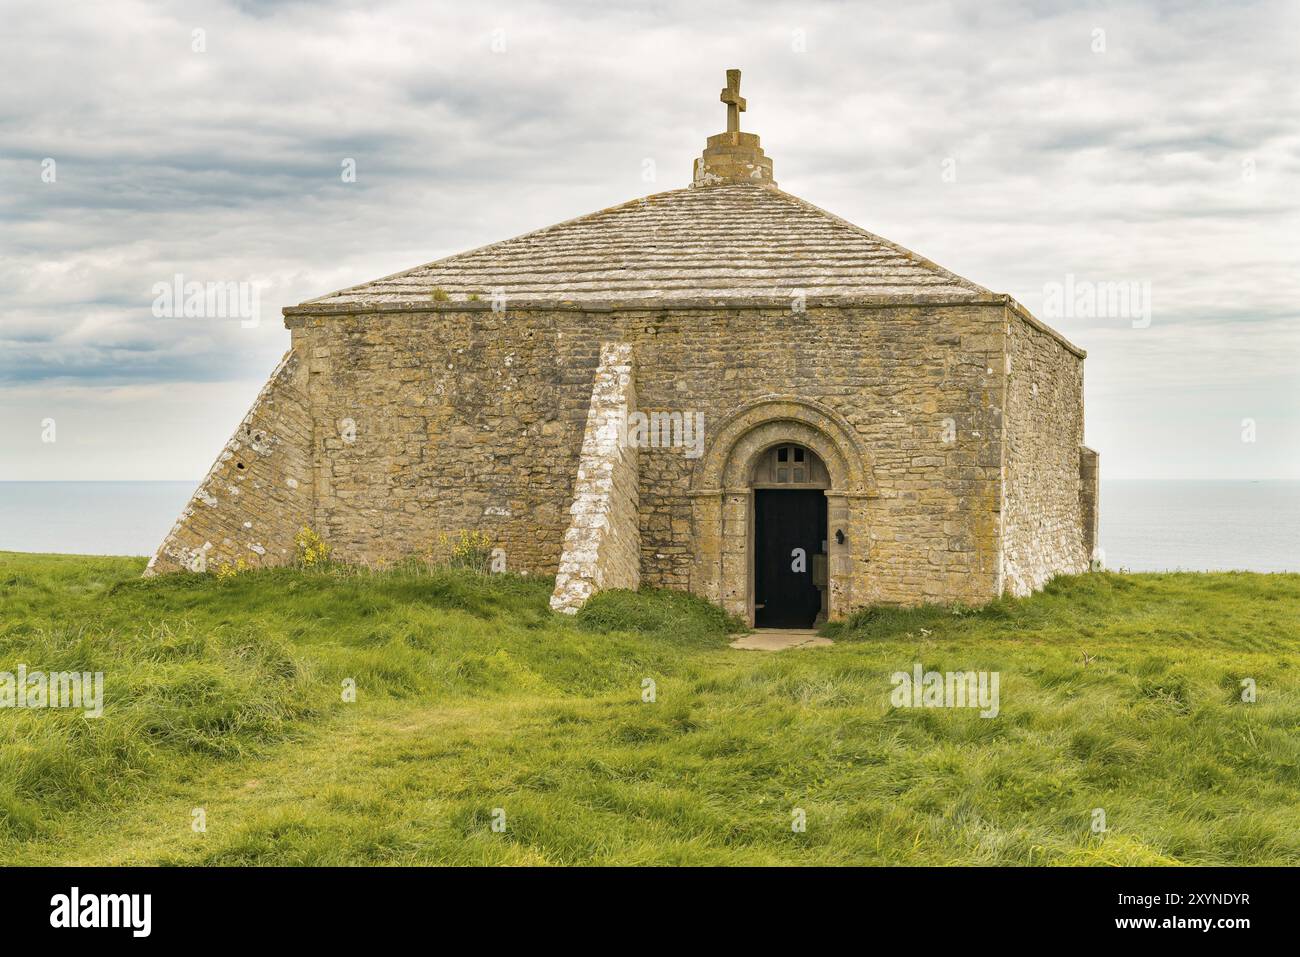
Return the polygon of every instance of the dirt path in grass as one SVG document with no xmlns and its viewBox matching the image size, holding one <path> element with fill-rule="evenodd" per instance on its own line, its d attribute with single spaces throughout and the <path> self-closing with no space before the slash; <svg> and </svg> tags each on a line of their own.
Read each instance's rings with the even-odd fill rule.
<svg viewBox="0 0 1300 957">
<path fill-rule="evenodd" d="M 199 863 L 215 839 L 230 834 L 249 821 L 319 804 L 332 789 L 375 779 L 375 761 L 392 763 L 408 751 L 423 752 L 447 739 L 509 734 L 523 710 L 518 701 L 478 702 L 457 707 L 424 707 L 398 701 L 366 706 L 334 715 L 323 724 L 300 731 L 292 740 L 280 743 L 259 757 L 205 764 L 189 781 L 162 781 L 125 806 L 75 816 L 58 835 L 20 845 L 10 865 L 138 865 Z M 206 832 L 193 828 L 196 809 L 202 809 Z"/>
</svg>

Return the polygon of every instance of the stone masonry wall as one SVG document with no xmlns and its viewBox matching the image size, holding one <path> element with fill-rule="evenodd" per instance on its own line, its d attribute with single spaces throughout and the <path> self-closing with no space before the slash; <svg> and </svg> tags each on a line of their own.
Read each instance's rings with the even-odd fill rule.
<svg viewBox="0 0 1300 957">
<path fill-rule="evenodd" d="M 1080 472 L 1080 452 L 1083 436 L 1083 360 L 1055 338 L 1008 310 L 1005 478 L 1005 500 L 1003 510 L 1004 590 L 1020 596 L 1042 587 L 1054 574 L 1087 571 L 1090 550 L 1086 543 Z"/>
<path fill-rule="evenodd" d="M 1002 304 L 830 308 L 742 310 L 628 316 L 628 334 L 637 344 L 640 410 L 698 410 L 704 413 L 706 437 L 730 413 L 746 402 L 768 394 L 797 395 L 824 403 L 848 420 L 863 444 L 880 494 L 854 503 L 865 511 L 868 542 L 850 542 L 853 571 L 852 606 L 874 603 L 914 604 L 923 601 L 983 602 L 997 594 L 1002 388 Z M 693 550 L 689 491 L 695 463 L 679 449 L 648 449 L 641 453 L 642 575 L 646 584 L 689 588 Z"/>
<path fill-rule="evenodd" d="M 553 311 L 499 313 L 484 309 L 288 317 L 296 346 L 310 361 L 309 391 L 317 441 L 317 522 L 339 560 L 376 563 L 430 554 L 442 533 L 452 537 L 461 530 L 480 531 L 505 552 L 506 570 L 553 576 L 559 564 L 601 340 L 610 315 L 581 316 Z"/>
<path fill-rule="evenodd" d="M 1095 551 L 1098 547 L 1099 499 L 1099 454 L 1090 448 L 1080 447 L 1080 503 L 1084 550 L 1090 561 L 1095 555 Z"/>
<path fill-rule="evenodd" d="M 827 404 L 850 421 L 868 452 L 880 495 L 854 505 L 865 509 L 868 541 L 854 544 L 855 602 L 982 601 L 997 594 L 1003 306 L 987 304 L 872 308 L 629 310 L 511 310 L 502 314 L 483 308 L 289 317 L 296 350 L 310 363 L 309 393 L 317 442 L 317 524 L 342 560 L 373 561 L 426 552 L 439 533 L 479 529 L 506 551 L 508 569 L 555 575 L 565 534 L 601 340 L 626 340 L 636 352 L 639 409 L 704 414 L 705 434 L 745 402 L 774 393 L 804 396 Z M 640 451 L 641 580 L 648 584 L 689 589 L 694 549 L 690 487 L 698 462 L 684 448 L 647 448 Z"/>
<path fill-rule="evenodd" d="M 598 590 L 609 588 L 638 589 L 640 580 L 637 447 L 625 440 L 629 414 L 636 409 L 632 347 L 625 342 L 604 344 L 599 368 L 595 374 L 571 509 L 571 523 L 565 536 L 551 607 L 572 615 Z"/>
<path fill-rule="evenodd" d="M 179 568 L 200 550 L 212 559 L 266 563 L 291 558 L 293 533 L 304 524 L 317 529 L 344 561 L 377 562 L 430 553 L 440 534 L 477 529 L 505 551 L 508 570 L 553 576 L 560 565 L 602 342 L 625 342 L 636 355 L 635 407 L 644 413 L 703 414 L 705 443 L 731 413 L 762 396 L 793 396 L 818 402 L 846 421 L 865 457 L 873 491 L 848 502 L 864 540 L 848 542 L 852 608 L 870 603 L 975 602 L 1037 586 L 1052 572 L 1085 567 L 1080 494 L 1081 362 L 1057 341 L 995 303 L 787 308 L 551 309 L 492 311 L 485 302 L 356 314 L 290 314 L 293 348 L 153 563 L 156 571 Z M 643 448 L 638 452 L 639 574 L 644 584 L 690 589 L 696 552 L 692 484 L 701 460 L 698 447 Z"/>
<path fill-rule="evenodd" d="M 313 495 L 312 424 L 306 394 L 307 369 L 299 352 L 289 350 L 146 568 L 146 575 L 182 570 L 214 571 L 221 565 L 242 562 L 249 566 L 284 564 L 295 557 L 294 537 L 302 526 L 311 524 Z"/>
</svg>

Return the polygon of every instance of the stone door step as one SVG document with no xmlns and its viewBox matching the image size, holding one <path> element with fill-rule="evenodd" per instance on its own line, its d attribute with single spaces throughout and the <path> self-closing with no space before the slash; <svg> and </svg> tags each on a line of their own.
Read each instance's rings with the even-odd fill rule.
<svg viewBox="0 0 1300 957">
<path fill-rule="evenodd" d="M 742 636 L 730 643 L 730 647 L 743 650 L 778 651 L 794 648 L 824 646 L 834 644 L 830 639 L 819 636 L 814 629 L 759 629 Z"/>
</svg>

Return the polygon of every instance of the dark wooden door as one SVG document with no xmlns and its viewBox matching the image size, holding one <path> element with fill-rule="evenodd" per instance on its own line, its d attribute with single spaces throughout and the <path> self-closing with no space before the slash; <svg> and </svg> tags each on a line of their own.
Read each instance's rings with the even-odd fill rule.
<svg viewBox="0 0 1300 957">
<path fill-rule="evenodd" d="M 826 497 L 822 490 L 761 490 L 755 490 L 755 626 L 760 627 L 789 628 L 811 628 L 821 608 L 821 595 L 813 580 L 813 555 L 819 553 L 826 535 Z"/>
</svg>

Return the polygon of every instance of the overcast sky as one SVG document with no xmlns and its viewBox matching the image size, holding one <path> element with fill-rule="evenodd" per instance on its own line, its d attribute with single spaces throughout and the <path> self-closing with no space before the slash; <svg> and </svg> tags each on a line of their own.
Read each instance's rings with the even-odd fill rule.
<svg viewBox="0 0 1300 957">
<path fill-rule="evenodd" d="M 781 187 L 996 291 L 1009 293 L 1085 349 L 1087 442 L 1101 451 L 1103 477 L 1300 478 L 1300 7 L 1297 3 L 648 3 L 624 12 L 605 2 L 463 4 L 294 2 L 49 3 L 2 0 L 0 108 L 0 479 L 199 479 L 288 345 L 279 307 L 643 195 L 688 185 L 692 160 L 726 120 L 717 94 L 729 66 L 743 69 L 744 129 L 760 133 Z M 187 280 L 257 283 L 261 322 L 154 317 L 154 285 L 181 273 Z M 1066 283 L 1136 283 L 1151 290 L 1151 317 L 1054 315 L 1048 294 Z M 356 182 L 342 181 L 345 160 L 355 160 Z M 53 418 L 56 442 L 41 441 Z"/>
</svg>

